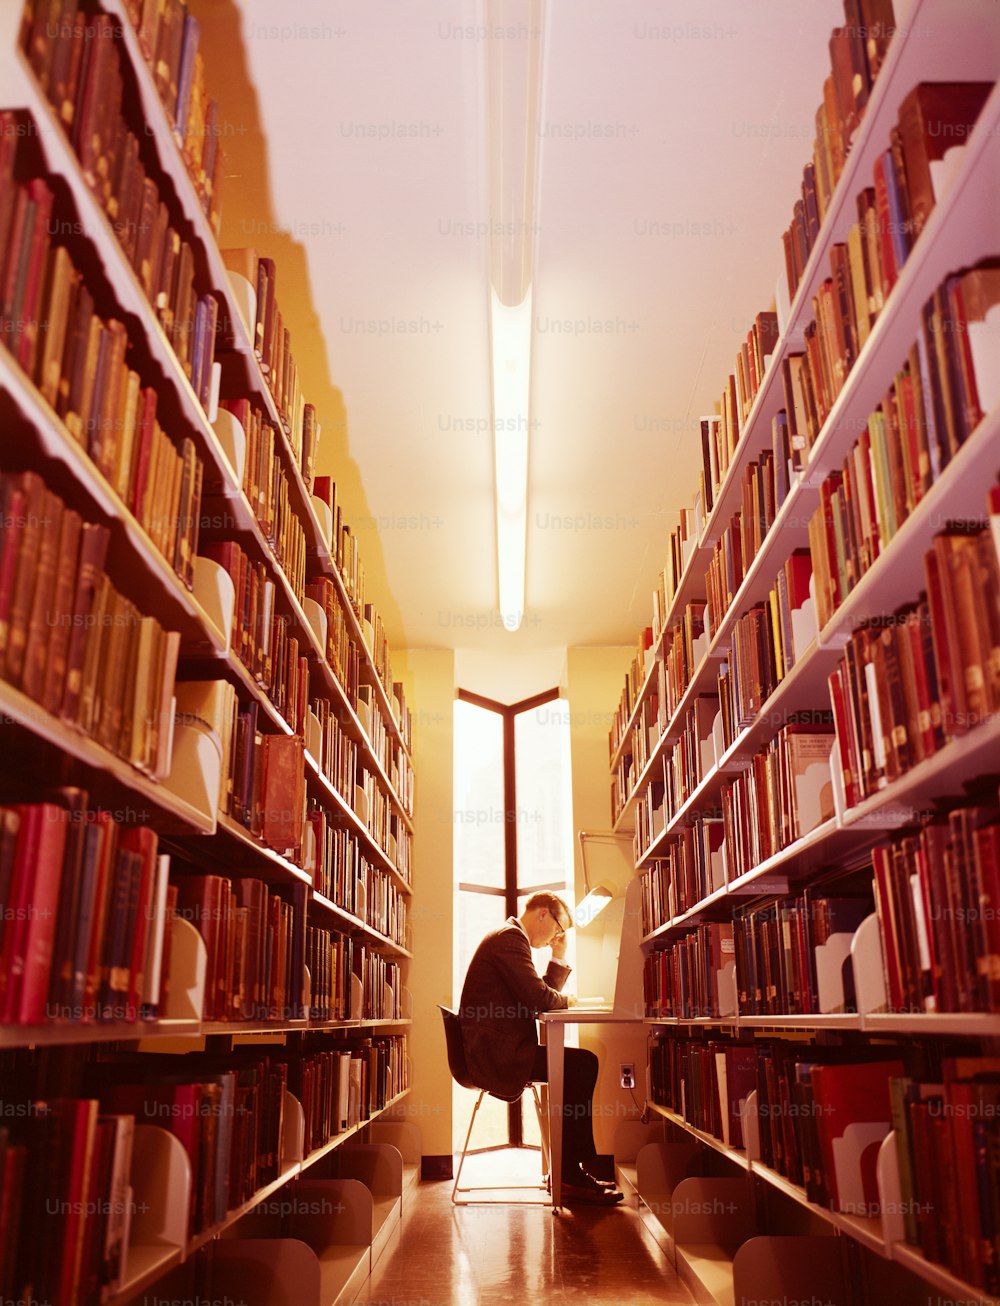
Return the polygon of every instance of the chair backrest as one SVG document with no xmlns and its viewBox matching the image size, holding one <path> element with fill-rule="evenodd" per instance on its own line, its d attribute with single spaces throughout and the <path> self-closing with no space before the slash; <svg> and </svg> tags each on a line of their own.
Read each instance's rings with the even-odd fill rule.
<svg viewBox="0 0 1000 1306">
<path fill-rule="evenodd" d="M 438 1003 L 443 1019 L 449 1068 L 452 1076 L 459 1085 L 466 1088 L 477 1089 L 481 1086 L 472 1082 L 466 1065 L 463 1045 L 461 1023 L 457 1013 Z"/>
</svg>

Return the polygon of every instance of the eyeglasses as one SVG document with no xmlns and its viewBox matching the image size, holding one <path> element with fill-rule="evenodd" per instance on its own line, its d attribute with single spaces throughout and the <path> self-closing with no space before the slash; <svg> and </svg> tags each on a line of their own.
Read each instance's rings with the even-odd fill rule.
<svg viewBox="0 0 1000 1306">
<path fill-rule="evenodd" d="M 565 937 L 566 931 L 568 927 L 563 927 L 557 919 L 554 917 L 552 918 L 556 928 L 555 938 L 560 938 Z"/>
</svg>

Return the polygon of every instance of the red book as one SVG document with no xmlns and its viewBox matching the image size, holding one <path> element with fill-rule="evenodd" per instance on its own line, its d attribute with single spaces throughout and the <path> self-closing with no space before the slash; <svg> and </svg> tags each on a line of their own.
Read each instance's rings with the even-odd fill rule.
<svg viewBox="0 0 1000 1306">
<path fill-rule="evenodd" d="M 869 1215 L 877 1213 L 879 1205 L 876 1169 L 878 1150 L 890 1129 L 891 1113 L 889 1078 L 905 1073 L 902 1061 L 894 1060 L 852 1064 L 815 1065 L 810 1080 L 817 1109 L 817 1132 L 832 1209 L 848 1214 Z"/>
<path fill-rule="evenodd" d="M 22 945 L 23 956 L 14 960 L 15 973 L 19 962 L 22 968 L 20 997 L 12 1019 L 24 1024 L 40 1024 L 47 1018 L 46 1003 L 48 995 L 65 847 L 70 814 L 65 808 L 46 803 L 32 806 L 39 812 L 40 828 L 33 869 L 29 919 Z"/>
<path fill-rule="evenodd" d="M 264 742 L 263 833 L 264 841 L 276 850 L 296 849 L 301 845 L 304 810 L 304 742 L 299 736 L 268 735 Z"/>
</svg>

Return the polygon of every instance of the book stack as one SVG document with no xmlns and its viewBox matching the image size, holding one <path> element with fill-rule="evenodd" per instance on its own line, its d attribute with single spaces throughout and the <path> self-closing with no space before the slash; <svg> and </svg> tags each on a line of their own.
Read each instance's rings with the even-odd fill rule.
<svg viewBox="0 0 1000 1306">
<path fill-rule="evenodd" d="M 220 140 L 223 133 L 218 102 L 206 93 L 204 61 L 199 49 L 200 26 L 195 16 L 188 12 L 183 0 L 165 0 L 164 4 L 153 5 L 136 0 L 126 0 L 126 12 L 136 31 L 140 48 L 151 70 L 183 158 L 214 232 L 218 235 L 221 213 L 221 186 L 225 171 L 225 156 Z"/>
<path fill-rule="evenodd" d="M 288 439 L 297 463 L 301 468 L 309 464 L 314 452 L 304 460 L 303 437 L 316 429 L 311 423 L 306 425 L 305 402 L 301 392 L 297 365 L 291 351 L 291 337 L 276 299 L 276 265 L 273 259 L 258 256 L 254 249 L 245 248 L 221 250 L 224 263 L 230 270 L 243 276 L 255 294 L 256 315 L 254 323 L 248 323 L 253 342 L 254 353 L 274 402 L 284 434 Z"/>
<path fill-rule="evenodd" d="M 920 1249 L 929 1260 L 946 1265 L 957 1277 L 994 1297 L 1000 1290 L 1000 1165 L 1000 1063 L 995 1057 L 943 1056 L 932 1077 L 899 1075 L 890 1080 L 892 1119 L 900 1155 L 901 1203 L 907 1244 Z"/>
<path fill-rule="evenodd" d="M 87 793 L 80 789 L 55 790 L 46 802 L 2 805 L 0 813 L 0 1015 L 4 1024 L 35 1025 L 54 1020 L 82 1023 L 135 1022 L 156 1012 L 163 998 L 164 962 L 169 909 L 167 877 L 170 858 L 158 854 L 156 833 L 142 826 L 126 828 L 108 812 L 89 808 Z"/>
<path fill-rule="evenodd" d="M 936 535 L 933 549 L 924 556 L 928 595 L 899 610 L 893 618 L 870 623 L 850 635 L 843 660 L 829 678 L 837 729 L 837 745 L 846 807 L 877 791 L 1000 709 L 1000 687 L 994 650 L 1000 646 L 1000 573 L 990 528 L 971 525 Z"/>
<path fill-rule="evenodd" d="M 877 911 L 882 931 L 886 991 L 889 1010 L 896 1012 L 1000 1012 L 1000 809 L 995 786 L 986 786 L 978 801 L 945 809 L 926 819 L 918 830 L 905 832 L 873 849 Z"/>
<path fill-rule="evenodd" d="M 356 915 L 357 897 L 357 885 L 362 863 L 365 859 L 355 832 L 344 827 L 339 818 L 334 816 L 319 804 L 313 803 L 307 816 L 312 831 L 315 848 L 315 860 L 313 870 L 313 886 L 316 892 L 351 914 Z"/>
<path fill-rule="evenodd" d="M 795 204 L 792 222 L 783 239 L 789 294 L 793 297 L 826 213 L 896 27 L 891 0 L 853 0 L 845 6 L 846 25 L 833 30 L 830 41 L 831 72 L 824 81 L 822 102 L 816 113 L 816 131 L 811 160 L 804 169 L 800 198 Z"/>
<path fill-rule="evenodd" d="M 741 423 L 745 425 L 763 379 L 770 359 L 774 354 L 779 336 L 777 313 L 772 309 L 757 313 L 737 356 L 735 372 L 737 403 Z"/>
<path fill-rule="evenodd" d="M 297 731 L 303 731 L 308 701 L 309 681 L 308 660 L 297 637 L 289 632 L 289 624 L 277 610 L 278 588 L 264 560 L 254 561 L 236 540 L 203 542 L 200 555 L 214 561 L 231 576 L 234 588 L 232 650 L 255 682 L 261 686 L 281 716 Z"/>
<path fill-rule="evenodd" d="M 885 1048 L 869 1048 L 867 1061 L 849 1048 L 803 1048 L 777 1041 L 762 1048 L 756 1069 L 761 1152 L 764 1163 L 803 1187 L 809 1200 L 841 1213 L 863 1216 L 878 1215 L 880 1208 L 873 1155 L 890 1129 L 891 1111 L 889 1079 L 904 1074 L 901 1059 L 885 1059 Z"/>
<path fill-rule="evenodd" d="M 731 880 L 747 872 L 833 816 L 834 809 L 828 761 L 834 742 L 833 724 L 815 720 L 821 713 L 811 713 L 809 721 L 788 724 L 732 783 L 723 787 L 722 802 L 728 872 Z"/>
<path fill-rule="evenodd" d="M 126 65 L 119 54 L 115 20 L 108 14 L 87 15 L 82 22 L 67 10 L 64 21 L 51 23 L 50 6 L 41 5 L 24 32 L 25 48 L 44 92 L 53 105 L 79 160 L 82 172 L 106 215 L 133 270 L 203 408 L 211 410 L 218 303 L 211 293 L 198 294 L 195 275 L 196 253 L 162 175 L 154 149 L 129 126 L 124 107 Z"/>
<path fill-rule="evenodd" d="M 327 634 L 325 654 L 330 668 L 344 690 L 352 707 L 356 709 L 360 682 L 359 653 L 356 642 L 352 639 L 342 598 L 334 581 L 327 577 L 321 577 L 305 585 L 305 595 L 317 603 L 326 616 Z"/>
<path fill-rule="evenodd" d="M 290 901 L 284 901 L 279 893 L 270 893 L 265 882 L 247 877 L 233 878 L 209 874 L 178 875 L 176 916 L 189 921 L 200 933 L 206 945 L 207 965 L 203 1018 L 207 1021 L 285 1021 L 305 1018 L 304 985 L 306 911 L 304 886 L 294 885 L 287 891 Z"/>
<path fill-rule="evenodd" d="M 310 978 L 310 995 L 309 1018 L 316 1022 L 344 1021 L 351 1018 L 351 976 L 353 972 L 353 941 L 351 937 L 321 926 L 308 925 L 306 935 L 306 961 Z"/>
<path fill-rule="evenodd" d="M 721 819 L 699 815 L 692 824 L 681 828 L 676 839 L 671 840 L 642 875 L 643 895 L 642 920 L 644 934 L 650 934 L 675 917 L 679 916 L 726 882 L 722 861 L 724 832 Z"/>
<path fill-rule="evenodd" d="M 290 501 L 289 478 L 276 452 L 276 431 L 261 410 L 248 399 L 223 400 L 220 406 L 228 410 L 240 423 L 246 435 L 246 450 L 242 487 L 263 534 L 297 598 L 301 601 L 304 595 L 306 564 L 306 540 L 304 528 Z"/>
<path fill-rule="evenodd" d="M 348 734 L 336 715 L 333 707 L 328 699 L 314 699 L 309 707 L 320 723 L 320 755 L 316 760 L 322 774 L 346 801 L 353 802 L 355 777 L 358 764 L 358 744 Z"/>
<path fill-rule="evenodd" d="M 817 969 L 817 949 L 822 949 L 835 934 L 851 936 L 873 910 L 870 888 L 853 896 L 843 896 L 821 887 L 810 887 L 801 895 L 736 909 L 733 917 L 739 1014 L 756 1016 L 817 1014 L 828 1009 L 822 1001 L 824 987 Z M 845 999 L 835 1009 L 854 1011 L 853 975 L 849 963 L 837 969 Z"/>
<path fill-rule="evenodd" d="M 801 371 L 802 404 L 795 410 L 795 433 L 806 435 L 809 446 L 816 440 L 935 202 L 936 188 L 943 189 L 947 172 L 934 166 L 944 149 L 965 142 L 991 89 L 992 83 L 922 83 L 913 89 L 900 107 L 900 126 L 894 129 L 892 147 L 879 156 L 875 171 L 875 185 L 858 195 L 859 221 L 850 232 L 847 243 L 834 243 L 830 250 L 830 272 L 813 297 L 813 319 L 805 328 L 805 353 L 789 357 Z"/>
<path fill-rule="evenodd" d="M 654 1018 L 675 1017 L 682 1019 L 717 1018 L 736 1014 L 732 978 L 734 963 L 734 939 L 732 922 L 702 924 L 678 941 L 651 954 L 645 961 L 643 973 L 645 1016 Z"/>
<path fill-rule="evenodd" d="M 1000 305 L 1000 260 L 990 260 L 948 277 L 924 307 L 921 334 L 891 384 L 884 400 L 869 416 L 867 426 L 838 469 L 825 479 L 821 487 L 821 502 L 810 523 L 810 546 L 817 578 L 817 609 L 823 626 L 868 571 L 996 401 L 996 343 L 990 344 L 992 322 Z"/>
<path fill-rule="evenodd" d="M 118 1291 L 127 1273 L 129 1219 L 135 1204 L 129 1184 L 135 1123 L 133 1115 L 103 1111 L 97 1098 L 55 1097 L 6 1103 L 23 1117 L 14 1128 L 0 1127 L 0 1172 L 5 1200 L 0 1229 L 0 1281 L 7 1300 L 95 1303 Z"/>
<path fill-rule="evenodd" d="M 284 1167 L 282 1128 L 287 1070 L 282 1062 L 237 1049 L 223 1061 L 193 1054 L 161 1064 L 161 1057 L 140 1062 L 128 1058 L 102 1065 L 100 1099 L 109 1110 L 134 1117 L 137 1124 L 159 1126 L 179 1138 L 190 1161 L 192 1175 L 190 1233 L 202 1232 L 225 1219 L 228 1210 L 248 1200 L 258 1188 L 278 1177 Z"/>
<path fill-rule="evenodd" d="M 0 541 L 0 679 L 114 754 L 156 779 L 170 771 L 172 702 L 180 636 L 143 613 L 113 586 L 104 570 L 109 540 L 108 528 L 84 521 L 47 487 L 36 472 L 0 476 L 5 522 L 11 523 Z"/>
</svg>

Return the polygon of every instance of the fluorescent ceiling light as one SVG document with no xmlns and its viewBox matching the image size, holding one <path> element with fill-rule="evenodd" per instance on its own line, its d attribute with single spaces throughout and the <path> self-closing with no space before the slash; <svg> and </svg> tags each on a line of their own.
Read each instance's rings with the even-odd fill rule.
<svg viewBox="0 0 1000 1306">
<path fill-rule="evenodd" d="M 490 316 L 499 609 L 505 627 L 514 632 L 522 623 L 525 601 L 528 444 L 530 421 L 531 308 L 537 131 L 541 59 L 541 0 L 486 0 L 487 45 L 490 242 Z"/>
<path fill-rule="evenodd" d="M 523 618 L 525 594 L 528 450 L 531 331 L 531 289 L 516 308 L 501 304 L 495 290 L 491 290 L 492 378 L 499 606 L 503 623 L 508 630 L 517 630 Z"/>
</svg>

